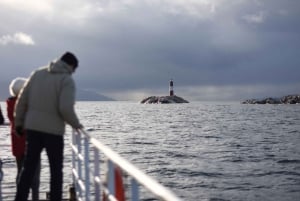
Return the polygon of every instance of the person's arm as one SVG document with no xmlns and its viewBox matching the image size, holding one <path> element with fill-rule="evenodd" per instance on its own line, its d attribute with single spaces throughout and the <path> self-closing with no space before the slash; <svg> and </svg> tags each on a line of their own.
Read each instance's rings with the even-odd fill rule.
<svg viewBox="0 0 300 201">
<path fill-rule="evenodd" d="M 75 112 L 75 107 L 74 109 L 75 101 L 75 84 L 71 76 L 67 76 L 63 81 L 59 99 L 59 110 L 65 122 L 72 126 L 73 128 L 78 129 L 82 128 L 82 125 L 81 125 Z"/>
</svg>

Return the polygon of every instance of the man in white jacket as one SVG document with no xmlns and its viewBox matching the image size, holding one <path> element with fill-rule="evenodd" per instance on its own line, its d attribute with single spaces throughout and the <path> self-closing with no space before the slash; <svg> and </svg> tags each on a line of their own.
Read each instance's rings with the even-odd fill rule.
<svg viewBox="0 0 300 201">
<path fill-rule="evenodd" d="M 67 51 L 61 58 L 44 67 L 35 70 L 32 74 L 22 90 L 18 98 L 15 109 L 15 128 L 17 134 L 21 134 L 24 128 L 27 135 L 27 151 L 24 162 L 23 167 L 17 187 L 17 192 L 15 201 L 26 201 L 29 193 L 30 184 L 34 175 L 42 149 L 45 148 L 47 153 L 50 166 L 51 175 L 50 190 L 50 201 L 58 201 L 62 200 L 63 169 L 63 153 L 64 141 L 63 137 L 66 123 L 77 129 L 82 128 L 74 109 L 75 99 L 75 84 L 71 74 L 75 72 L 78 65 L 78 61 L 75 55 Z"/>
</svg>

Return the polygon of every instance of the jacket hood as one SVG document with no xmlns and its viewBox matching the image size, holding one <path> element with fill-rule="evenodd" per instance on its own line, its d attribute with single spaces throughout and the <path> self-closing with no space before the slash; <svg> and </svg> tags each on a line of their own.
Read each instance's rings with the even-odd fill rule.
<svg viewBox="0 0 300 201">
<path fill-rule="evenodd" d="M 73 68 L 69 65 L 63 61 L 59 60 L 55 60 L 57 61 L 54 61 L 49 64 L 48 71 L 52 73 L 65 73 L 72 74 L 73 72 Z"/>
<path fill-rule="evenodd" d="M 27 80 L 26 78 L 18 77 L 13 80 L 12 81 L 9 86 L 9 89 L 11 96 L 17 96 L 23 87 Z"/>
</svg>

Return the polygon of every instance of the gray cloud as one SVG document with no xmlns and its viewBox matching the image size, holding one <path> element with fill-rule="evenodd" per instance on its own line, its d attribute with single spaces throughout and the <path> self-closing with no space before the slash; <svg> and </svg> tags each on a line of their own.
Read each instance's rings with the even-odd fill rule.
<svg viewBox="0 0 300 201">
<path fill-rule="evenodd" d="M 164 93 L 170 78 L 174 78 L 180 93 L 189 97 L 194 100 L 217 98 L 222 91 L 228 92 L 225 99 L 239 99 L 246 96 L 261 96 L 263 88 L 266 95 L 273 94 L 276 89 L 286 89 L 277 92 L 297 93 L 300 86 L 300 59 L 298 51 L 300 47 L 299 34 L 300 3 L 291 0 L 285 1 L 274 0 L 262 1 L 257 0 L 249 1 L 204 1 L 180 0 L 148 1 L 144 0 L 134 1 L 74 1 L 67 11 L 65 7 L 69 1 L 47 1 L 38 12 L 33 9 L 17 10 L 11 5 L 1 5 L 0 10 L 0 19 L 7 19 L 8 23 L 0 23 L 0 37 L 20 32 L 30 35 L 35 45 L 30 47 L 13 44 L 0 47 L 1 71 L 1 79 L 11 79 L 16 76 L 28 75 L 34 68 L 45 64 L 66 50 L 74 51 L 80 58 L 80 66 L 75 76 L 80 88 L 93 89 L 116 97 L 121 95 L 127 99 L 135 99 L 139 96 L 155 93 Z M 238 93 L 228 93 L 236 90 Z M 18 15 L 13 14 L 18 11 Z"/>
</svg>

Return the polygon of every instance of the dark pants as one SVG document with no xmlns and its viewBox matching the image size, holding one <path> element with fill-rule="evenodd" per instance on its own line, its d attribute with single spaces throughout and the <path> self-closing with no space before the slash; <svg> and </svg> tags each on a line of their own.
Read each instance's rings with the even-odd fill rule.
<svg viewBox="0 0 300 201">
<path fill-rule="evenodd" d="M 38 160 L 38 164 L 36 168 L 35 174 L 34 175 L 33 180 L 30 187 L 31 187 L 32 201 L 39 201 L 39 192 L 40 178 L 41 162 L 39 158 Z M 17 166 L 17 172 L 16 183 L 17 185 L 20 177 L 20 175 L 23 165 L 24 159 L 25 156 L 21 156 L 23 157 L 18 157 L 16 158 Z"/>
<path fill-rule="evenodd" d="M 62 194 L 63 172 L 62 173 L 63 165 L 63 150 L 64 146 L 63 137 L 47 133 L 31 130 L 27 130 L 27 141 L 26 153 L 22 171 L 21 172 L 20 179 L 17 186 L 17 192 L 16 196 L 15 201 L 26 201 L 28 197 L 30 185 L 31 185 L 40 157 L 41 151 L 45 148 L 49 160 L 51 181 L 50 184 L 50 201 L 62 201 Z"/>
</svg>

